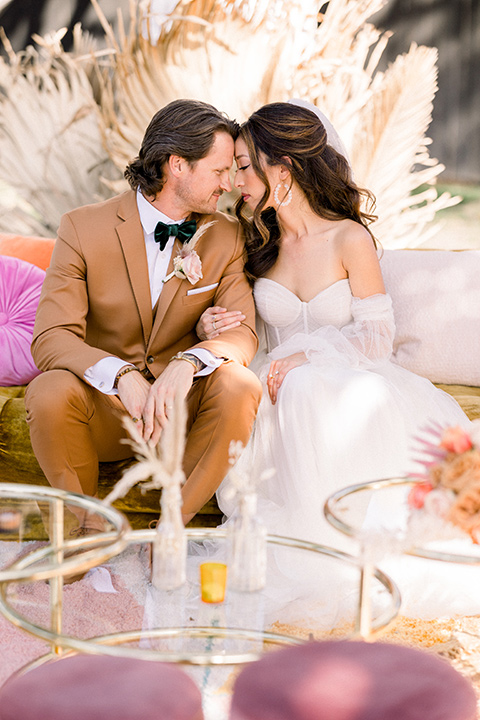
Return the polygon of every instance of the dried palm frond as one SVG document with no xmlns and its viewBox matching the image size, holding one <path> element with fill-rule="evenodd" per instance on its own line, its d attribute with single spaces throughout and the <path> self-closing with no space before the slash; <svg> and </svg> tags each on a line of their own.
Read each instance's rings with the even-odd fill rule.
<svg viewBox="0 0 480 720">
<path fill-rule="evenodd" d="M 413 45 L 408 53 L 397 58 L 384 74 L 378 74 L 373 81 L 371 99 L 360 111 L 356 136 L 350 149 L 352 162 L 356 179 L 359 184 L 370 189 L 376 195 L 378 220 L 371 229 L 385 247 L 403 247 L 406 237 L 412 246 L 418 239 L 426 222 L 432 220 L 436 211 L 456 202 L 447 192 L 438 198 L 434 187 L 417 194 L 412 194 L 418 187 L 431 185 L 444 167 L 428 155 L 427 145 L 430 141 L 425 136 L 431 120 L 437 75 L 436 62 L 438 52 L 434 49 Z"/>
<path fill-rule="evenodd" d="M 376 194 L 379 219 L 373 229 L 385 248 L 418 244 L 420 234 L 438 210 L 457 201 L 445 193 L 439 198 L 433 183 L 444 167 L 428 156 L 426 132 L 431 119 L 433 97 L 436 91 L 436 50 L 414 47 L 382 74 L 376 68 L 389 37 L 366 21 L 385 4 L 385 0 L 330 0 L 321 16 L 316 0 L 295 1 L 267 0 L 255 3 L 244 0 L 182 0 L 159 28 L 154 25 L 155 14 L 149 1 L 137 5 L 130 0 L 130 28 L 128 34 L 121 23 L 118 40 L 102 14 L 97 0 L 92 1 L 102 19 L 111 54 L 111 75 L 104 82 L 101 104 L 104 141 L 114 164 L 121 170 L 137 153 L 146 125 L 158 108 L 181 96 L 206 100 L 242 122 L 258 105 L 295 96 L 312 101 L 330 117 L 348 149 L 356 181 Z M 380 162 L 390 156 L 393 162 Z M 413 194 L 423 185 L 422 193 Z"/>
<path fill-rule="evenodd" d="M 0 215 L 0 229 L 12 232 L 30 224 L 31 232 L 49 236 L 56 232 L 61 215 L 74 207 L 108 197 L 111 193 L 102 182 L 102 176 L 112 174 L 113 167 L 102 145 L 97 112 L 91 84 L 83 68 L 68 55 L 59 51 L 60 33 L 44 40 L 45 54 L 42 56 L 31 48 L 24 55 L 9 55 L 9 60 L 0 59 L 0 177 L 17 195 L 20 201 L 14 203 L 14 207 Z"/>
<path fill-rule="evenodd" d="M 93 42 L 76 27 L 74 53 L 63 53 L 60 31 L 38 40 L 41 52 L 30 49 L 20 57 L 7 46 L 9 60 L 0 62 L 0 181 L 8 181 L 21 195 L 24 206 L 9 214 L 8 227 L 11 231 L 13 222 L 30 222 L 35 234 L 52 234 L 63 211 L 86 202 L 91 202 L 126 188 L 123 169 L 137 155 L 147 123 L 160 107 L 182 96 L 208 101 L 241 122 L 263 103 L 297 97 L 314 102 L 332 121 L 347 147 L 357 183 L 375 192 L 379 219 L 373 229 L 385 248 L 418 244 L 424 226 L 434 218 L 436 211 L 457 201 L 446 194 L 438 197 L 434 182 L 444 167 L 429 156 L 427 134 L 436 87 L 436 50 L 414 47 L 381 74 L 377 66 L 389 37 L 367 21 L 387 0 L 329 0 L 320 14 L 318 0 L 179 0 L 172 12 L 160 20 L 153 0 L 124 0 L 129 9 L 128 30 L 119 8 L 117 34 L 108 23 L 97 0 L 91 0 L 105 32 L 106 49 L 95 50 Z M 0 231 L 7 222 L 0 210 Z M 39 117 L 34 127 L 24 119 Z M 227 206 L 234 200 L 223 196 Z"/>
<path fill-rule="evenodd" d="M 131 0 L 130 34 L 121 33 L 118 42 L 102 14 L 97 0 L 92 0 L 102 20 L 109 44 L 117 52 L 112 58 L 112 76 L 106 84 L 101 107 L 105 126 L 105 141 L 111 156 L 117 167 L 122 168 L 136 155 L 148 122 L 158 109 L 177 97 L 190 97 L 212 103 L 234 117 L 244 119 L 259 105 L 277 98 L 280 91 L 286 100 L 288 91 L 285 82 L 286 73 L 290 74 L 289 51 L 300 31 L 290 20 L 294 12 L 302 12 L 302 24 L 308 15 L 304 6 L 314 7 L 315 3 L 284 2 L 286 20 L 278 27 L 265 22 L 247 22 L 243 14 L 231 2 L 228 14 L 223 3 L 207 2 L 182 3 L 162 30 L 158 41 L 154 46 L 145 32 L 144 16 Z M 311 13 L 313 22 L 317 13 Z"/>
</svg>

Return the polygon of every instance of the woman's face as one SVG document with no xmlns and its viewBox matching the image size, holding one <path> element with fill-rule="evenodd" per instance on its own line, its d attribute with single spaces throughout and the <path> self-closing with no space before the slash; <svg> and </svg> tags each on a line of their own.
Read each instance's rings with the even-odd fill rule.
<svg viewBox="0 0 480 720">
<path fill-rule="evenodd" d="M 240 190 L 245 203 L 253 210 L 257 207 L 265 192 L 265 186 L 262 180 L 257 176 L 252 165 L 246 144 L 243 139 L 238 138 L 235 143 L 235 159 L 237 166 L 234 183 L 235 187 Z M 267 177 L 270 183 L 269 170 L 272 170 L 265 162 L 264 167 Z M 272 204 L 269 197 L 265 205 L 265 208 Z"/>
</svg>

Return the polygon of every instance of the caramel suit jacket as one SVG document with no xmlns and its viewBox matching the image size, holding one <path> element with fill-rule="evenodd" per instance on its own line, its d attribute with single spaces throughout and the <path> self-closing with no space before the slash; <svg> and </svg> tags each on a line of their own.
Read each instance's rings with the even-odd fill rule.
<svg viewBox="0 0 480 720">
<path fill-rule="evenodd" d="M 142 369 L 147 367 L 156 378 L 176 352 L 194 347 L 206 347 L 214 354 L 248 366 L 257 348 L 253 295 L 243 272 L 243 239 L 238 221 L 220 213 L 200 217 L 199 223 L 215 220 L 215 224 L 201 237 L 195 248 L 202 263 L 203 278 L 193 285 L 186 279 L 171 277 L 162 289 L 155 317 L 152 308 L 145 243 L 134 191 L 128 191 L 107 201 L 73 210 L 62 217 L 50 267 L 47 271 L 36 316 L 32 347 L 33 358 L 40 370 L 67 369 L 82 379 L 86 369 L 105 357 L 115 356 Z M 243 312 L 247 318 L 240 326 L 210 341 L 199 342 L 194 328 L 202 312 L 212 304 Z M 173 259 L 182 247 L 176 239 L 168 272 L 173 269 Z"/>
</svg>

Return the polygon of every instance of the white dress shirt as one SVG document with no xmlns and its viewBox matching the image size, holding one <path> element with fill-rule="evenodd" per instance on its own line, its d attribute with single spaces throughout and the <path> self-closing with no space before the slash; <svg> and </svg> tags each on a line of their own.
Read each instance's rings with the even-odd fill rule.
<svg viewBox="0 0 480 720">
<path fill-rule="evenodd" d="M 174 221 L 156 208 L 148 201 L 144 197 L 138 188 L 136 198 L 144 235 L 147 258 L 152 305 L 154 307 L 161 293 L 172 253 L 175 237 L 170 237 L 163 251 L 160 251 L 159 245 L 154 238 L 155 227 L 159 221 L 169 224 L 176 222 L 180 225 L 184 220 Z M 130 364 L 116 357 L 108 357 L 99 361 L 85 371 L 84 378 L 89 384 L 105 394 L 115 395 L 119 392 L 113 387 L 116 375 L 123 366 Z M 195 373 L 195 377 L 204 376 L 209 374 L 222 364 L 223 360 L 214 356 L 211 352 L 203 348 L 188 350 L 189 354 L 194 355 L 205 364 L 205 368 Z"/>
</svg>

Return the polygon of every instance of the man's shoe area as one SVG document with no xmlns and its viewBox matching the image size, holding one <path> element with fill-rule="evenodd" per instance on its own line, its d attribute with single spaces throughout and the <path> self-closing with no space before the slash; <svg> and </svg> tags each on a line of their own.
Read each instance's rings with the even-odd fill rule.
<svg viewBox="0 0 480 720">
<path fill-rule="evenodd" d="M 77 538 L 95 535 L 100 535 L 100 531 L 95 528 L 89 528 L 81 526 L 70 530 L 69 536 L 73 538 Z M 81 580 L 86 575 L 88 571 L 76 574 L 63 576 L 63 585 L 68 585 Z M 71 557 L 85 551 L 84 548 L 77 550 L 67 551 L 64 555 L 65 558 Z"/>
</svg>

